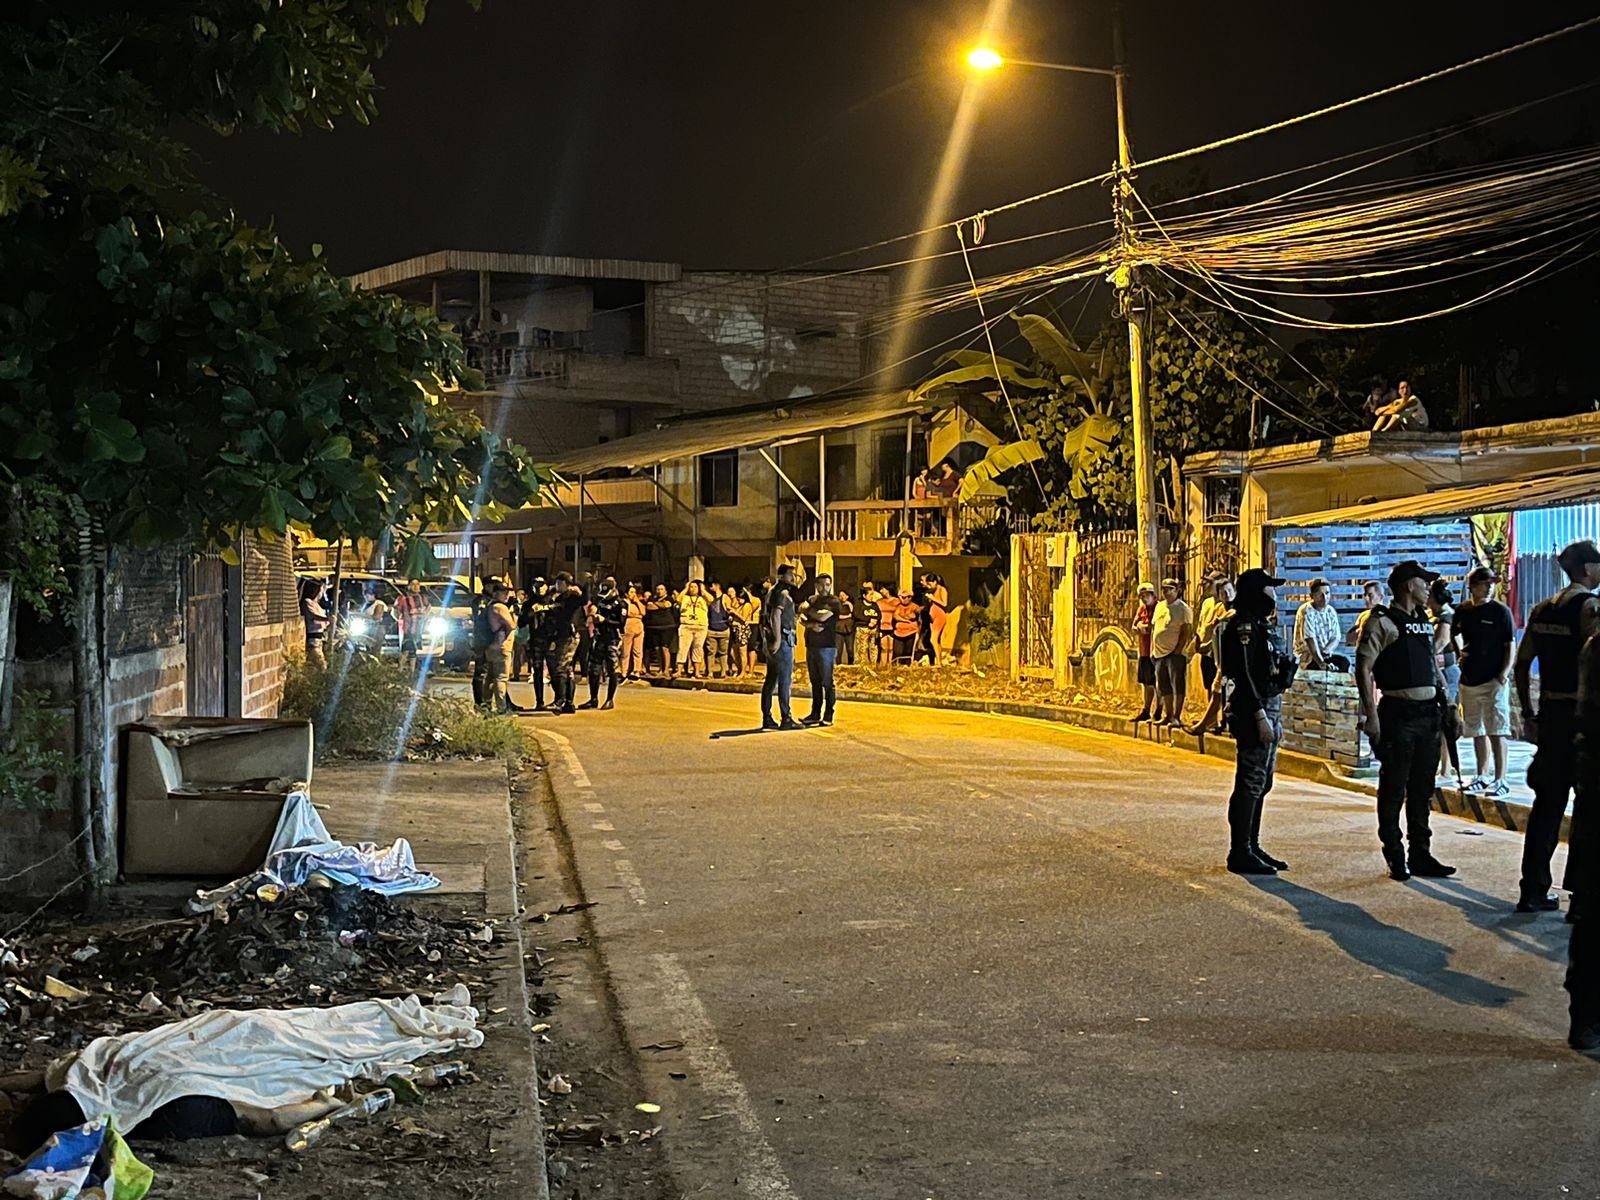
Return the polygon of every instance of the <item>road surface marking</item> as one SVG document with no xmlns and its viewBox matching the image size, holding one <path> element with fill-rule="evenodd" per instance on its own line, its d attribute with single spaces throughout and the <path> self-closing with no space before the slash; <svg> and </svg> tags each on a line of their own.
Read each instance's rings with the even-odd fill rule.
<svg viewBox="0 0 1600 1200">
<path fill-rule="evenodd" d="M 614 865 L 616 873 L 630 898 L 639 906 L 646 906 L 648 902 L 642 883 L 631 861 L 624 859 L 617 859 Z"/>
<path fill-rule="evenodd" d="M 602 820 L 591 823 L 591 829 L 598 832 L 615 832 L 615 825 L 609 821 Z"/>
<path fill-rule="evenodd" d="M 547 729 L 537 729 L 535 736 L 540 739 L 547 738 L 554 742 L 560 751 L 577 787 L 591 790 L 592 785 L 573 747 L 568 739 Z"/>
<path fill-rule="evenodd" d="M 692 1071 L 709 1111 L 730 1113 L 737 1127 L 723 1135 L 741 1161 L 735 1173 L 744 1193 L 756 1200 L 797 1200 L 797 1196 L 762 1128 L 762 1123 L 717 1034 L 687 974 L 675 955 L 654 955 L 663 990 L 662 1002 L 683 1040 Z"/>
<path fill-rule="evenodd" d="M 604 805 L 598 802 L 587 802 L 582 806 L 585 811 L 592 814 L 596 814 L 605 813 Z"/>
<path fill-rule="evenodd" d="M 609 839 L 602 842 L 602 846 L 609 851 L 619 852 L 625 849 L 624 844 L 618 840 L 613 839 Z"/>
</svg>

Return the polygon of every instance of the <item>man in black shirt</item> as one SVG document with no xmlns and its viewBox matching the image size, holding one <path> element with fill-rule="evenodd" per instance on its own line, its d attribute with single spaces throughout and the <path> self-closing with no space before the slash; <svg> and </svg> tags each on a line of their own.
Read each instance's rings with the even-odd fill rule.
<svg viewBox="0 0 1600 1200">
<path fill-rule="evenodd" d="M 1577 736 L 1576 783 L 1566 885 L 1573 895 L 1569 917 L 1573 924 L 1566 987 L 1569 992 L 1571 1024 L 1568 1043 L 1579 1052 L 1600 1060 L 1600 909 L 1595 898 L 1600 892 L 1600 795 L 1600 635 L 1588 637 L 1580 657 L 1575 722 Z"/>
<path fill-rule="evenodd" d="M 796 637 L 796 607 L 793 599 L 794 569 L 792 565 L 784 564 L 777 569 L 775 582 L 763 599 L 760 631 L 761 645 L 766 671 L 761 694 L 762 728 L 767 730 L 804 728 L 792 717 L 791 697 Z M 775 695 L 778 701 L 781 723 L 772 718 L 772 705 Z"/>
<path fill-rule="evenodd" d="M 1237 744 L 1235 781 L 1228 807 L 1230 846 L 1226 867 L 1231 873 L 1271 876 L 1289 865 L 1260 849 L 1259 837 L 1264 799 L 1273 784 L 1278 745 L 1282 737 L 1281 696 L 1292 680 L 1294 659 L 1287 653 L 1276 625 L 1276 588 L 1285 581 L 1254 567 L 1240 575 L 1235 590 L 1235 608 L 1220 630 L 1220 669 L 1233 685 L 1229 724 Z"/>
<path fill-rule="evenodd" d="M 1440 878 L 1455 874 L 1455 868 L 1439 862 L 1431 853 L 1430 813 L 1434 791 L 1434 767 L 1439 757 L 1443 679 L 1434 650 L 1435 629 L 1425 605 L 1431 583 L 1440 577 L 1412 559 L 1396 565 L 1387 581 L 1394 600 L 1388 605 L 1374 608 L 1363 625 L 1357 652 L 1357 676 L 1364 716 L 1364 729 L 1380 762 L 1377 814 L 1380 843 L 1393 880 L 1404 881 L 1412 875 Z M 1406 841 L 1402 841 L 1400 823 L 1402 807 L 1407 817 Z"/>
<path fill-rule="evenodd" d="M 1510 733 L 1510 682 L 1515 642 L 1513 615 L 1507 606 L 1491 598 L 1492 585 L 1500 578 L 1490 567 L 1475 567 L 1467 576 L 1468 597 L 1451 616 L 1451 636 L 1462 645 L 1460 691 L 1463 735 L 1474 738 L 1476 773 L 1466 790 L 1482 791 L 1495 798 L 1505 797 L 1510 790 L 1506 782 L 1507 744 Z M 1485 775 L 1491 746 L 1493 753 L 1493 780 Z"/>
<path fill-rule="evenodd" d="M 841 610 L 839 597 L 834 594 L 831 575 L 823 574 L 815 578 L 815 593 L 801 605 L 799 616 L 804 621 L 808 672 L 811 688 L 812 703 L 811 712 L 803 721 L 809 725 L 832 725 L 836 699 L 834 675 L 838 654 L 838 626 Z"/>
<path fill-rule="evenodd" d="M 1592 541 L 1582 540 L 1564 548 L 1557 559 L 1570 582 L 1560 593 L 1539 603 L 1530 614 L 1515 666 L 1515 678 L 1526 734 L 1538 747 L 1527 777 L 1535 796 L 1525 832 L 1518 912 L 1555 911 L 1560 899 L 1549 891 L 1552 881 L 1550 865 L 1576 775 L 1576 720 L 1580 649 L 1600 628 L 1600 604 L 1593 590 L 1600 585 L 1600 551 Z M 1537 711 L 1532 702 L 1531 678 L 1533 662 L 1538 661 L 1540 690 Z"/>
</svg>

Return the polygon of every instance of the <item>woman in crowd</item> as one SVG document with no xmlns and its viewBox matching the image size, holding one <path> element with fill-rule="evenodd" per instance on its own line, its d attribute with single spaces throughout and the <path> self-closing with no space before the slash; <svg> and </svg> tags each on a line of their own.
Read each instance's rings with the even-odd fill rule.
<svg viewBox="0 0 1600 1200">
<path fill-rule="evenodd" d="M 837 662 L 842 665 L 854 665 L 856 660 L 856 621 L 854 604 L 848 594 L 841 589 L 836 595 L 838 614 L 836 625 L 837 645 L 838 649 Z"/>
<path fill-rule="evenodd" d="M 909 591 L 901 594 L 893 610 L 892 641 L 893 661 L 898 665 L 911 665 L 916 658 L 923 632 L 926 613 L 925 607 L 917 594 Z"/>
<path fill-rule="evenodd" d="M 1442 726 L 1439 776 L 1447 780 L 1453 778 L 1458 789 L 1463 785 L 1460 769 L 1458 742 L 1460 727 L 1458 707 L 1461 673 L 1452 627 L 1454 614 L 1453 597 L 1447 583 L 1442 578 L 1434 580 L 1430 588 L 1427 606 L 1435 627 L 1434 650 L 1445 684 L 1445 703 L 1441 709 Z"/>
<path fill-rule="evenodd" d="M 892 665 L 895 660 L 895 627 L 897 622 L 900 601 L 889 586 L 885 585 L 878 597 L 879 619 L 877 633 L 879 649 L 879 664 L 885 666 Z"/>
<path fill-rule="evenodd" d="M 745 601 L 744 615 L 749 635 L 746 655 L 747 669 L 749 673 L 756 674 L 760 665 L 760 642 L 759 631 L 761 627 L 765 589 L 746 586 L 745 590 Z"/>
<path fill-rule="evenodd" d="M 729 627 L 728 673 L 729 677 L 737 677 L 745 673 L 749 640 L 749 593 L 746 587 L 735 585 L 727 590 L 726 599 Z"/>
<path fill-rule="evenodd" d="M 646 600 L 635 584 L 630 583 L 625 594 L 625 620 L 623 628 L 621 674 L 626 680 L 637 681 L 645 668 L 645 628 Z"/>
<path fill-rule="evenodd" d="M 669 595 L 667 586 L 657 585 L 652 596 L 646 601 L 643 619 L 645 639 L 644 649 L 647 673 L 652 674 L 670 675 L 676 647 L 677 627 L 677 610 Z"/>
<path fill-rule="evenodd" d="M 709 624 L 709 606 L 700 581 L 690 579 L 678 601 L 679 617 L 677 659 L 678 673 L 692 678 L 695 672 L 695 662 L 699 663 L 701 678 L 709 677 L 706 659 L 706 646 Z"/>
</svg>

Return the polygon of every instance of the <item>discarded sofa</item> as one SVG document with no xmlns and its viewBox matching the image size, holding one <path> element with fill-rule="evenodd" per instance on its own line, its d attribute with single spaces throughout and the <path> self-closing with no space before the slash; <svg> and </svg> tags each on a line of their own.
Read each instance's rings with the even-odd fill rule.
<svg viewBox="0 0 1600 1200">
<path fill-rule="evenodd" d="M 309 784 L 313 767 L 313 730 L 308 720 L 179 717 L 149 718 L 123 728 L 121 841 L 123 872 L 132 875 L 238 876 L 257 869 L 268 854 L 286 795 Z"/>
</svg>

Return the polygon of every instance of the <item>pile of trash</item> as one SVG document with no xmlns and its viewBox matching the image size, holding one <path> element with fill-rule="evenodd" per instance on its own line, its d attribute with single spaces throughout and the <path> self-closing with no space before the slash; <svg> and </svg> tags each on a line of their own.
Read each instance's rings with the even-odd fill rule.
<svg viewBox="0 0 1600 1200">
<path fill-rule="evenodd" d="M 81 1047 L 95 1037 L 148 1028 L 212 1008 L 326 1006 L 354 1000 L 440 993 L 459 981 L 475 992 L 486 982 L 487 964 L 496 953 L 491 924 L 429 915 L 385 895 L 312 877 L 306 887 L 267 891 L 247 900 L 178 918 L 121 922 L 90 927 L 67 923 L 54 925 L 23 941 L 0 945 L 0 1058 L 22 1065 Z"/>
</svg>

